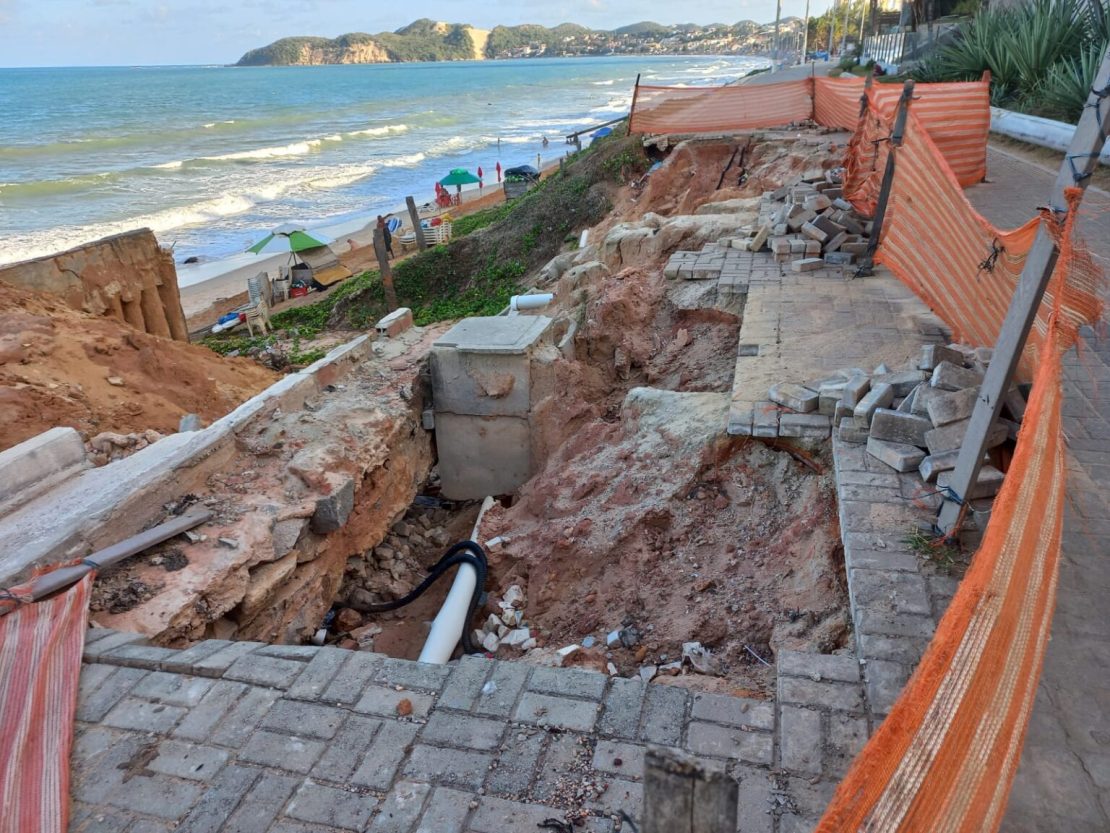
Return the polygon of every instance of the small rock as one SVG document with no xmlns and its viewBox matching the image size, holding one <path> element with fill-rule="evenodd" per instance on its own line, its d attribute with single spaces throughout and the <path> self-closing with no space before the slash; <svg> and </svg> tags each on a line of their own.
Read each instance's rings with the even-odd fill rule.
<svg viewBox="0 0 1110 833">
<path fill-rule="evenodd" d="M 640 638 L 640 631 L 634 626 L 629 626 L 619 631 L 619 638 L 622 645 L 627 648 L 632 648 L 639 644 Z"/>
<path fill-rule="evenodd" d="M 503 644 L 513 647 L 519 647 L 531 639 L 529 628 L 520 628 L 509 631 L 502 639 Z"/>
<path fill-rule="evenodd" d="M 658 668 L 654 665 L 644 665 L 639 670 L 639 675 L 642 681 L 646 683 L 651 681 L 658 673 Z"/>
<path fill-rule="evenodd" d="M 509 627 L 503 624 L 498 626 L 496 633 L 499 639 L 503 640 L 507 636 L 510 631 Z"/>
<path fill-rule="evenodd" d="M 596 638 L 592 636 L 588 636 L 583 639 L 581 644 L 583 648 L 592 648 L 596 643 Z"/>
<path fill-rule="evenodd" d="M 405 697 L 404 699 L 399 700 L 396 706 L 396 712 L 399 716 L 404 717 L 410 716 L 413 711 L 412 701 Z"/>
<path fill-rule="evenodd" d="M 199 543 L 205 540 L 207 538 L 203 534 L 190 530 L 186 530 L 183 534 L 190 543 Z"/>
<path fill-rule="evenodd" d="M 535 638 L 529 638 L 520 645 L 520 649 L 523 651 L 528 651 L 534 649 L 539 644 Z"/>
<path fill-rule="evenodd" d="M 696 672 L 713 676 L 718 673 L 717 664 L 710 652 L 699 642 L 688 642 L 683 644 L 682 653 L 683 662 L 689 662 Z"/>
<path fill-rule="evenodd" d="M 620 630 L 615 630 L 608 633 L 606 639 L 606 643 L 609 648 L 614 647 L 620 640 Z"/>
<path fill-rule="evenodd" d="M 495 653 L 499 646 L 500 642 L 496 633 L 487 633 L 482 641 L 482 645 L 485 650 L 491 653 Z"/>
<path fill-rule="evenodd" d="M 483 626 L 484 633 L 496 633 L 498 629 L 502 624 L 501 620 L 493 614 L 490 614 Z"/>
<path fill-rule="evenodd" d="M 607 662 L 607 669 L 610 676 L 617 676 L 619 672 L 616 666 L 611 662 Z"/>
<path fill-rule="evenodd" d="M 557 650 L 556 654 L 559 659 L 561 665 L 565 665 L 570 658 L 577 652 L 581 650 L 581 646 L 577 644 L 566 646 Z"/>
<path fill-rule="evenodd" d="M 335 628 L 337 632 L 350 632 L 362 625 L 362 615 L 357 611 L 350 608 L 344 608 L 337 612 L 335 623 Z"/>
<path fill-rule="evenodd" d="M 202 426 L 199 416 L 193 413 L 189 413 L 183 415 L 180 419 L 178 432 L 190 432 L 200 430 Z"/>
<path fill-rule="evenodd" d="M 515 608 L 519 607 L 523 607 L 525 599 L 524 594 L 520 586 L 514 584 L 509 587 L 504 596 L 504 603 Z"/>
<path fill-rule="evenodd" d="M 117 376 L 108 376 L 107 381 L 110 385 L 117 386 L 123 386 L 124 382 L 122 378 Z"/>
<path fill-rule="evenodd" d="M 220 537 L 216 540 L 220 545 L 230 549 L 239 549 L 239 542 L 235 539 L 224 537 Z"/>
</svg>

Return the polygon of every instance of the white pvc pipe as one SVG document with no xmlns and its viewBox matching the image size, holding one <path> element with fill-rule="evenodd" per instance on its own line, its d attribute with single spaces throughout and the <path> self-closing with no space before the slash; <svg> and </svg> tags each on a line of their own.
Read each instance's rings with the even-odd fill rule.
<svg viewBox="0 0 1110 833">
<path fill-rule="evenodd" d="M 1058 151 L 1068 151 L 1076 126 L 1049 119 L 1006 110 L 1001 108 L 991 107 L 991 131 L 1015 139 Z M 1110 165 L 1110 143 L 1102 149 L 1100 157 L 1101 164 Z"/>
<path fill-rule="evenodd" d="M 419 663 L 446 664 L 462 637 L 464 629 L 468 626 L 467 615 L 477 582 L 477 571 L 469 564 L 464 563 L 459 565 L 451 588 L 432 625 L 424 646 L 418 658 Z M 487 497 L 483 502 L 470 539 L 476 540 L 481 522 L 485 513 L 494 503 L 493 497 Z"/>
<path fill-rule="evenodd" d="M 512 297 L 510 303 L 510 314 L 522 311 L 538 309 L 550 304 L 554 298 L 554 294 L 550 293 L 543 293 L 541 294 L 517 295 Z"/>
</svg>

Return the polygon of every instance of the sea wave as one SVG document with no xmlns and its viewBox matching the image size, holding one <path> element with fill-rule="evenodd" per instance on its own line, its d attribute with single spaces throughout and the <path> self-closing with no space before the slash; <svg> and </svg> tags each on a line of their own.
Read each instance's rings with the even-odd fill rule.
<svg viewBox="0 0 1110 833">
<path fill-rule="evenodd" d="M 388 136 L 403 133 L 410 129 L 408 125 L 404 124 L 386 125 L 347 132 L 345 135 L 350 137 L 363 136 Z"/>
<path fill-rule="evenodd" d="M 615 82 L 615 80 L 608 80 L 604 81 L 597 81 L 591 82 L 592 85 L 597 86 L 612 86 Z"/>
</svg>

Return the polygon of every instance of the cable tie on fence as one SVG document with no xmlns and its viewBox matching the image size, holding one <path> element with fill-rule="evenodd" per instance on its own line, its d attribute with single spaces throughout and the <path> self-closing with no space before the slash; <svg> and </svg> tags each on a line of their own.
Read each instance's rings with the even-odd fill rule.
<svg viewBox="0 0 1110 833">
<path fill-rule="evenodd" d="M 95 570 L 100 570 L 102 565 L 97 562 L 91 558 L 83 558 L 80 563 L 91 568 Z"/>
<path fill-rule="evenodd" d="M 977 276 L 984 271 L 993 272 L 995 266 L 1000 255 L 1006 250 L 1000 244 L 999 240 L 996 236 L 991 243 L 991 253 L 979 265 L 979 271 Z"/>
<path fill-rule="evenodd" d="M 1097 158 L 1101 155 L 1097 150 L 1096 152 L 1084 154 L 1075 154 L 1067 156 L 1067 160 L 1072 172 L 1073 181 L 1078 184 L 1092 176 L 1092 171 L 1081 173 L 1075 165 L 1075 159 L 1084 159 Z"/>
</svg>

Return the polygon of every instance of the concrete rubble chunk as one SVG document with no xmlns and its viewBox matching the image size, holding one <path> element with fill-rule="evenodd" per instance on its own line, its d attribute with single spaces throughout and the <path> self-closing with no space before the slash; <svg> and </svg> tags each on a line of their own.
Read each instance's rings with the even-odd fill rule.
<svg viewBox="0 0 1110 833">
<path fill-rule="evenodd" d="M 858 425 L 869 425 L 876 410 L 881 407 L 887 408 L 893 403 L 894 395 L 893 387 L 886 383 L 872 383 L 872 387 L 856 405 L 853 413 Z"/>
<path fill-rule="evenodd" d="M 819 394 L 812 390 L 793 383 L 780 383 L 771 387 L 768 397 L 771 401 L 797 412 L 802 413 L 807 413 L 817 410 L 819 403 Z"/>
<path fill-rule="evenodd" d="M 977 388 L 981 386 L 984 376 L 976 370 L 967 369 L 946 361 L 938 363 L 932 374 L 931 383 L 933 387 L 954 391 L 960 390 L 964 388 Z"/>
<path fill-rule="evenodd" d="M 925 434 L 934 427 L 928 419 L 910 413 L 878 407 L 874 413 L 870 426 L 871 437 L 877 440 L 921 447 L 925 445 Z"/>
<path fill-rule="evenodd" d="M 84 443 L 77 431 L 71 427 L 55 427 L 12 447 L 0 452 L 0 505 L 16 499 L 23 501 L 43 491 L 60 480 L 77 474 L 88 466 Z"/>
<path fill-rule="evenodd" d="M 961 390 L 933 397 L 927 406 L 928 415 L 934 426 L 939 427 L 969 418 L 973 412 L 979 393 L 978 388 L 966 388 Z"/>
<path fill-rule="evenodd" d="M 907 396 L 910 392 L 926 378 L 926 374 L 919 370 L 906 370 L 883 373 L 877 373 L 873 378 L 873 384 L 885 383 L 891 385 L 895 397 L 900 398 Z"/>
<path fill-rule="evenodd" d="M 956 350 L 942 345 L 931 344 L 923 346 L 921 359 L 919 363 L 919 369 L 932 372 L 940 362 L 946 361 L 957 366 L 963 366 L 964 360 L 963 354 Z"/>
<path fill-rule="evenodd" d="M 318 499 L 311 521 L 312 531 L 318 534 L 326 534 L 337 530 L 346 524 L 354 505 L 354 479 L 347 476 L 342 478 L 338 485 L 334 485 L 331 493 Z"/>
<path fill-rule="evenodd" d="M 413 315 L 411 309 L 406 307 L 400 307 L 379 320 L 375 328 L 379 337 L 394 338 L 413 327 Z"/>
<path fill-rule="evenodd" d="M 1001 488 L 1005 476 L 1001 471 L 990 465 L 983 465 L 980 470 L 978 476 L 970 494 L 962 497 L 966 500 L 974 500 L 995 496 Z M 937 485 L 942 489 L 950 489 L 953 472 L 941 472 L 937 478 Z"/>
<path fill-rule="evenodd" d="M 931 455 L 960 448 L 967 430 L 970 418 L 928 431 L 925 436 L 926 445 Z M 997 423 L 991 427 L 988 435 L 986 448 L 992 448 L 1004 442 L 1007 438 L 1008 432 L 1005 426 Z"/>
<path fill-rule="evenodd" d="M 867 450 L 869 454 L 899 472 L 908 472 L 917 468 L 926 455 L 923 451 L 915 446 L 899 443 L 888 442 L 871 437 L 867 442 Z"/>
</svg>

